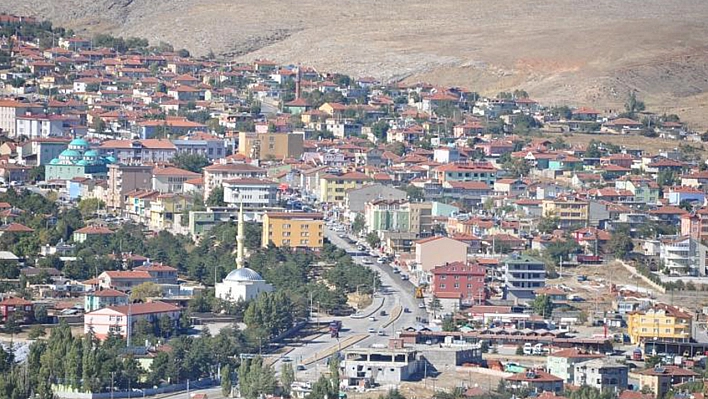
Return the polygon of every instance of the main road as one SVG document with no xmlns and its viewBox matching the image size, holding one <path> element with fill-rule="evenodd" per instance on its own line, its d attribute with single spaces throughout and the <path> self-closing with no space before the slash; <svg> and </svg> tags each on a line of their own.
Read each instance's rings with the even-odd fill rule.
<svg viewBox="0 0 708 399">
<path fill-rule="evenodd" d="M 333 353 L 349 342 L 357 340 L 356 346 L 385 345 L 390 338 L 396 335 L 396 331 L 419 324 L 418 319 L 427 318 L 427 312 L 418 305 L 423 301 L 414 297 L 415 286 L 408 281 L 401 279 L 400 274 L 394 273 L 391 265 L 375 263 L 375 259 L 365 264 L 362 257 L 353 257 L 355 262 L 370 268 L 379 274 L 381 284 L 374 296 L 372 305 L 365 309 L 359 311 L 357 318 L 347 317 L 321 317 L 317 315 L 315 319 L 323 322 L 335 319 L 341 320 L 343 325 L 339 338 L 332 338 L 327 332 L 294 348 L 285 355 L 273 363 L 277 372 L 283 361 L 290 361 L 302 367 L 296 371 L 297 380 L 315 381 L 326 367 L 326 354 Z M 349 252 L 357 249 L 327 227 L 324 234 L 332 244 Z M 394 317 L 397 310 L 401 313 L 398 317 Z M 408 312 L 401 311 L 406 308 Z"/>
</svg>

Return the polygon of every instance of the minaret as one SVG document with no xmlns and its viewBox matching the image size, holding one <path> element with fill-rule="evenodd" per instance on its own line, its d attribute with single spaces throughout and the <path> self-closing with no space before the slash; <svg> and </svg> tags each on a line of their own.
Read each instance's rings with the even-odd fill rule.
<svg viewBox="0 0 708 399">
<path fill-rule="evenodd" d="M 236 263 L 237 269 L 244 268 L 244 227 L 243 204 L 242 199 L 239 192 L 239 196 L 240 206 L 238 216 L 237 239 L 237 252 Z"/>
</svg>

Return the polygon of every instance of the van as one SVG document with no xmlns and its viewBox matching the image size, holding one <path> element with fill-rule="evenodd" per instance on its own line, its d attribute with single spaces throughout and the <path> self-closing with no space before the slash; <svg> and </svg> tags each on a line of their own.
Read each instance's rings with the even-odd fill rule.
<svg viewBox="0 0 708 399">
<path fill-rule="evenodd" d="M 523 354 L 526 355 L 532 355 L 533 353 L 533 345 L 530 343 L 526 343 L 523 348 Z"/>
</svg>

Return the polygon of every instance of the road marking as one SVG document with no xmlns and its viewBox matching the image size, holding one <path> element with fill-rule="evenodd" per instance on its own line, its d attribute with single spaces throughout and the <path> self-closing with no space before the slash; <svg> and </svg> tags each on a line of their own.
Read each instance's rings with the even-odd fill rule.
<svg viewBox="0 0 708 399">
<path fill-rule="evenodd" d="M 383 328 L 387 328 L 388 326 L 392 324 L 399 319 L 402 314 L 403 309 L 401 305 L 396 305 L 392 311 L 388 321 L 383 325 Z"/>
<path fill-rule="evenodd" d="M 301 363 L 304 365 L 308 365 L 314 363 L 330 356 L 339 351 L 355 344 L 369 337 L 369 334 L 359 334 L 352 336 L 348 337 L 337 344 L 319 353 L 315 353 L 312 357 L 306 359 Z"/>
</svg>

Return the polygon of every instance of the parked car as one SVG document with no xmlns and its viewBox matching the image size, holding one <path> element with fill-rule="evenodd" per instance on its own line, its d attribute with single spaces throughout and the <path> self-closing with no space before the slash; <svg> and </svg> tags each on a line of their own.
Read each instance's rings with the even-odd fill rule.
<svg viewBox="0 0 708 399">
<path fill-rule="evenodd" d="M 371 327 L 369 328 L 368 329 L 368 333 L 376 333 L 376 332 L 375 328 Z"/>
</svg>

